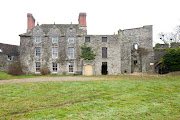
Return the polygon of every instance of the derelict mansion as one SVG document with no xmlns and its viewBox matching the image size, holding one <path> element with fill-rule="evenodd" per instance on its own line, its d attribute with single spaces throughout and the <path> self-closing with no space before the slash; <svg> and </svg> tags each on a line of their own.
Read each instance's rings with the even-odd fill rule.
<svg viewBox="0 0 180 120">
<path fill-rule="evenodd" d="M 145 26 L 138 28 L 122 30 L 118 30 L 118 34 L 114 35 L 87 35 L 86 17 L 86 13 L 80 13 L 78 18 L 79 24 L 45 24 L 39 25 L 38 23 L 35 27 L 35 20 L 31 13 L 27 13 L 27 32 L 20 35 L 20 59 L 21 63 L 25 66 L 23 70 L 25 73 L 36 74 L 40 73 L 40 69 L 43 67 L 46 67 L 50 70 L 51 74 L 72 74 L 95 75 L 99 75 L 103 74 L 116 75 L 123 73 L 130 73 L 137 72 L 152 73 L 154 72 L 153 59 L 152 38 L 152 26 Z M 81 56 L 81 47 L 85 42 L 87 46 L 91 46 L 93 51 L 96 55 L 94 60 L 84 60 Z"/>
</svg>

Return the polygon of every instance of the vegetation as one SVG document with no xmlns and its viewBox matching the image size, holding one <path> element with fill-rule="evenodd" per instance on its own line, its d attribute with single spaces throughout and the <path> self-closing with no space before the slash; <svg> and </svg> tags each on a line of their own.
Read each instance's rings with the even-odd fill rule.
<svg viewBox="0 0 180 120">
<path fill-rule="evenodd" d="M 70 75 L 26 75 L 14 76 L 10 75 L 5 72 L 0 71 L 0 80 L 4 80 L 13 79 L 17 79 L 28 78 L 41 77 L 52 77 L 65 76 L 72 76 Z"/>
<path fill-rule="evenodd" d="M 180 47 L 176 49 L 174 49 L 172 48 L 167 51 L 169 52 L 165 53 L 165 55 L 163 56 L 163 60 L 162 60 L 165 65 L 167 65 L 168 69 L 171 71 L 180 71 Z"/>
<path fill-rule="evenodd" d="M 167 119 L 179 119 L 180 105 L 179 99 L 180 87 L 180 76 L 140 76 L 123 75 L 119 76 L 105 76 L 109 80 L 93 81 L 84 81 L 62 82 L 48 82 L 32 83 L 10 84 L 0 84 L 0 119 L 67 119 L 156 119 L 160 120 Z M 104 77 L 103 75 L 98 77 Z"/>
<path fill-rule="evenodd" d="M 22 66 L 20 62 L 14 62 L 10 65 L 9 66 L 7 72 L 9 75 L 17 76 L 22 75 L 24 74 L 22 70 L 23 67 Z"/>
<path fill-rule="evenodd" d="M 82 52 L 81 57 L 85 60 L 91 60 L 95 59 L 95 55 L 96 56 L 92 50 L 92 47 L 87 47 L 87 46 L 85 43 L 81 48 Z"/>
<path fill-rule="evenodd" d="M 47 67 L 43 66 L 40 70 L 41 75 L 49 75 L 50 73 L 50 71 Z"/>
<path fill-rule="evenodd" d="M 14 76 L 10 75 L 5 72 L 0 71 L 0 80 L 14 79 L 28 78 L 39 77 L 42 75 L 26 75 Z"/>
</svg>

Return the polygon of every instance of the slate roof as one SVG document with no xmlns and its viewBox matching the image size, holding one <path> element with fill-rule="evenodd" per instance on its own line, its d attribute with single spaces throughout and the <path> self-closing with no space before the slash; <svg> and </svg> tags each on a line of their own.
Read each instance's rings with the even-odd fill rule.
<svg viewBox="0 0 180 120">
<path fill-rule="evenodd" d="M 75 28 L 77 31 L 79 28 L 79 24 L 43 24 L 41 25 L 40 26 L 40 27 L 46 35 L 47 35 L 51 28 L 55 27 L 54 26 L 60 30 L 62 34 L 64 34 L 67 28 L 70 27 Z M 30 36 L 30 32 L 31 33 L 29 30 L 28 32 L 18 35 L 21 36 L 28 36 L 26 37 Z"/>
<path fill-rule="evenodd" d="M 79 29 L 79 24 L 54 24 L 56 25 L 52 24 L 43 24 L 39 26 L 41 27 L 39 28 L 42 28 L 46 35 L 49 31 L 49 30 L 55 26 L 60 30 L 62 34 L 64 34 L 66 29 L 69 27 L 72 27 L 76 29 L 76 30 Z"/>
<path fill-rule="evenodd" d="M 7 55 L 18 56 L 19 54 L 19 46 L 15 45 L 12 45 L 0 43 L 0 48 L 2 52 L 0 52 Z"/>
</svg>

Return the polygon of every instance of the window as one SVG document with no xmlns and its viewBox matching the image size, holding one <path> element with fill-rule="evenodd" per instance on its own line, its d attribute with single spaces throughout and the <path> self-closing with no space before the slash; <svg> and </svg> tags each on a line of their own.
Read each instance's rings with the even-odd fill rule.
<svg viewBox="0 0 180 120">
<path fill-rule="evenodd" d="M 107 37 L 102 37 L 102 42 L 107 42 Z"/>
<path fill-rule="evenodd" d="M 69 64 L 69 72 L 74 72 L 74 64 L 75 63 L 71 62 Z"/>
<path fill-rule="evenodd" d="M 1 48 L 0 51 L 1 52 L 2 52 Z"/>
<path fill-rule="evenodd" d="M 74 49 L 75 48 L 71 47 L 69 49 L 69 58 L 72 59 L 74 58 Z"/>
<path fill-rule="evenodd" d="M 57 63 L 52 63 L 52 68 L 53 72 L 57 72 Z"/>
<path fill-rule="evenodd" d="M 138 65 L 138 64 L 137 60 L 134 60 L 134 65 Z"/>
<path fill-rule="evenodd" d="M 40 43 L 41 41 L 41 37 L 37 36 L 39 37 L 35 37 L 35 41 L 36 43 Z"/>
<path fill-rule="evenodd" d="M 40 72 L 40 68 L 41 66 L 40 62 L 36 62 L 36 72 Z"/>
<path fill-rule="evenodd" d="M 52 43 L 58 43 L 58 37 L 53 37 L 52 39 Z"/>
<path fill-rule="evenodd" d="M 74 37 L 69 37 L 68 40 L 69 43 L 74 43 Z"/>
<path fill-rule="evenodd" d="M 102 58 L 107 58 L 107 47 L 102 47 Z"/>
<path fill-rule="evenodd" d="M 36 58 L 40 58 L 41 54 L 41 48 L 39 47 L 37 47 L 35 48 L 36 52 L 35 50 L 36 54 Z"/>
<path fill-rule="evenodd" d="M 133 47 L 136 51 L 138 49 L 138 45 L 139 44 L 135 43 L 134 42 Z"/>
<path fill-rule="evenodd" d="M 90 37 L 85 37 L 85 42 L 90 42 Z"/>
<path fill-rule="evenodd" d="M 56 48 L 52 48 L 52 57 L 54 58 L 58 58 L 58 48 L 54 47 Z"/>
<path fill-rule="evenodd" d="M 7 58 L 10 62 L 11 61 L 13 60 L 13 56 L 9 55 L 8 54 Z"/>
</svg>

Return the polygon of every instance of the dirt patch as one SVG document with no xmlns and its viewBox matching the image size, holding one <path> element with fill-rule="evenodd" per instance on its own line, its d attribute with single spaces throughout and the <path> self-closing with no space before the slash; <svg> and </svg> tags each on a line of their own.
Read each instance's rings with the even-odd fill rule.
<svg viewBox="0 0 180 120">
<path fill-rule="evenodd" d="M 94 77 L 81 77 L 73 76 L 69 76 L 67 77 L 45 77 L 31 78 L 19 79 L 5 80 L 0 80 L 0 84 L 4 84 L 17 83 L 22 83 L 35 82 L 39 82 L 54 81 L 89 81 L 98 80 L 102 80 L 106 78 Z"/>
</svg>

